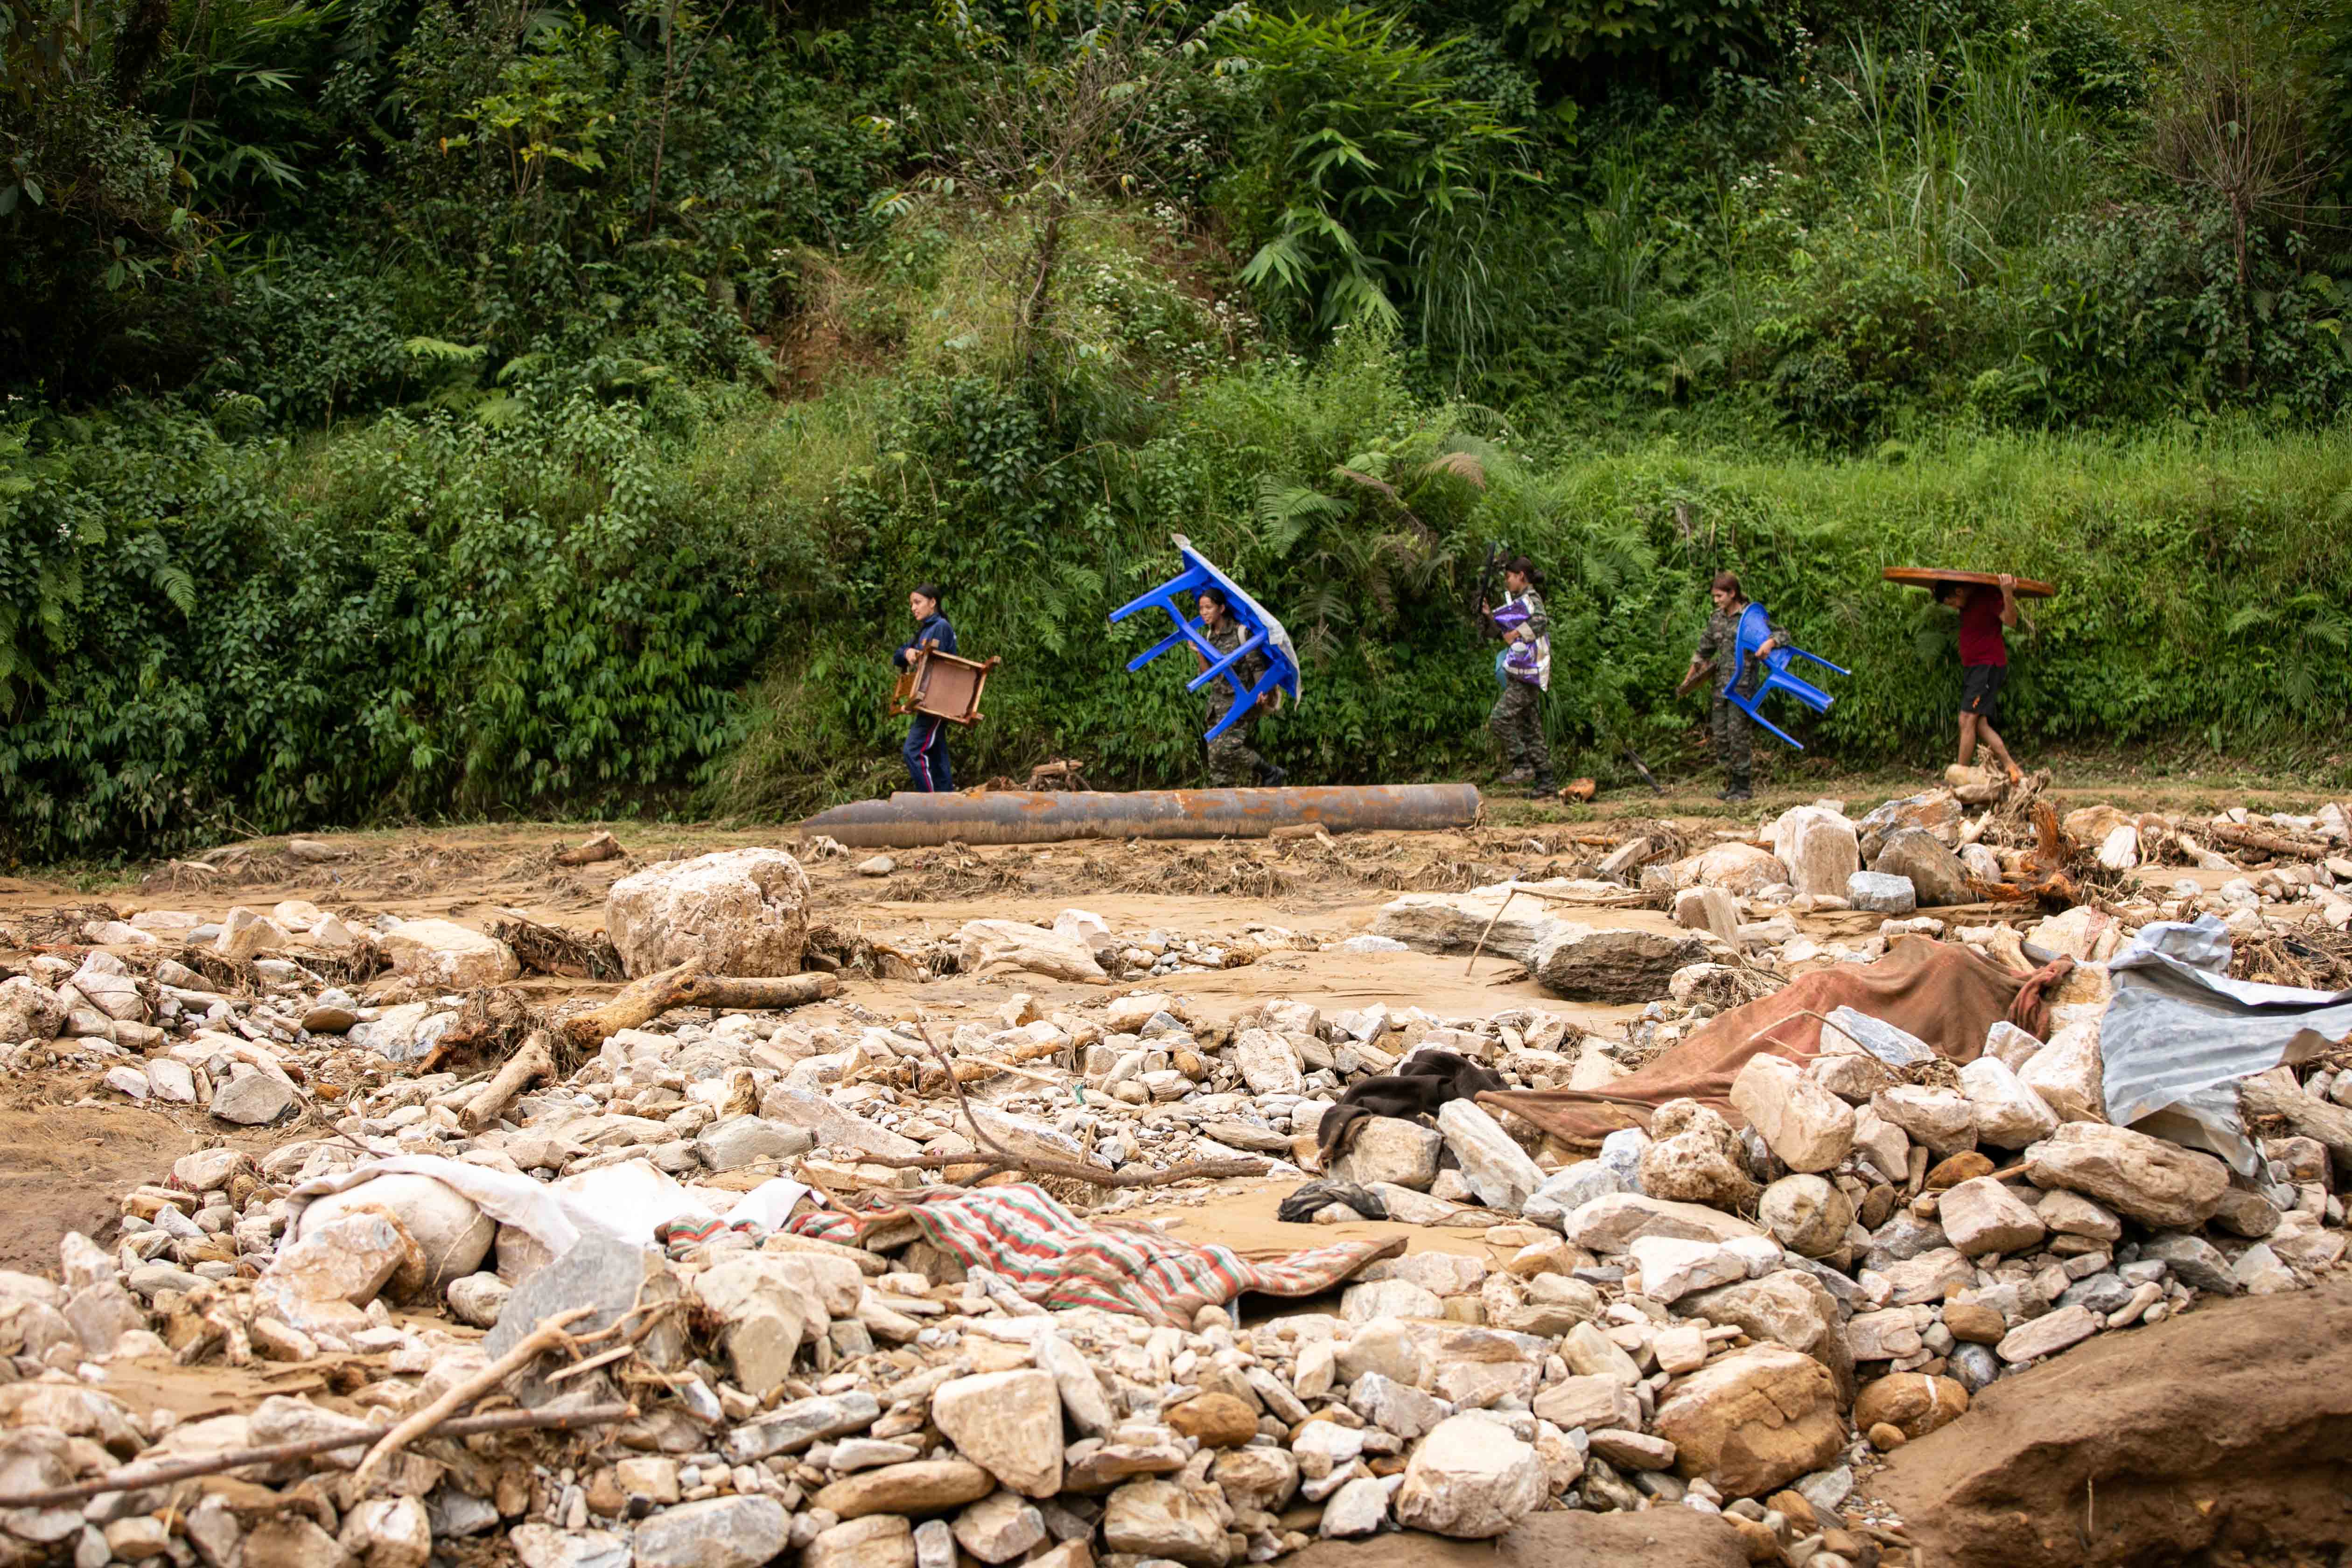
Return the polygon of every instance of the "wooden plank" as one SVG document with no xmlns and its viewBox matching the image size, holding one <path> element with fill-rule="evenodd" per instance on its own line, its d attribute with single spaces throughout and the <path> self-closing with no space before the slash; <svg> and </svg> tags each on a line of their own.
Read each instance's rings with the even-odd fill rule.
<svg viewBox="0 0 2352 1568">
<path fill-rule="evenodd" d="M 1953 569 L 1917 567 L 1891 567 L 1882 570 L 1882 579 L 1904 585 L 1920 587 L 1932 592 L 1938 584 L 1954 583 L 1998 587 L 1999 574 Z M 2014 580 L 2014 592 L 2020 598 L 2047 598 L 2054 595 L 2054 586 L 2035 580 L 2020 577 Z"/>
</svg>

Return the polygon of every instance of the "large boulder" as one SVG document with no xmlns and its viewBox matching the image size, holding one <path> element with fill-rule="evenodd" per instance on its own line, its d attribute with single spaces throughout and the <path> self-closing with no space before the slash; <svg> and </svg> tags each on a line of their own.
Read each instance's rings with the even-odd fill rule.
<svg viewBox="0 0 2352 1568">
<path fill-rule="evenodd" d="M 506 942 L 446 920 L 404 921 L 380 940 L 396 972 L 437 988 L 459 991 L 503 984 L 521 974 L 520 961 Z"/>
<path fill-rule="evenodd" d="M 1777 1180 L 1765 1189 L 1759 1205 L 1759 1217 L 1775 1240 L 1789 1249 L 1807 1258 L 1826 1258 L 1844 1245 L 1848 1230 L 1856 1221 L 1853 1202 L 1832 1183 L 1817 1174 L 1797 1173 Z"/>
<path fill-rule="evenodd" d="M 1561 1228 L 1568 1241 L 1600 1254 L 1622 1253 L 1632 1241 L 1649 1235 L 1723 1242 L 1763 1234 L 1757 1226 L 1735 1215 L 1700 1203 L 1675 1201 L 1638 1193 L 1609 1193 L 1593 1198 L 1562 1216 Z"/>
<path fill-rule="evenodd" d="M 607 931 L 632 978 L 690 963 L 707 973 L 737 976 L 788 975 L 798 972 L 806 942 L 809 881 L 792 855 L 772 848 L 746 848 L 708 854 L 689 860 L 656 865 L 613 884 L 604 912 Z"/>
<path fill-rule="evenodd" d="M 1464 1414 L 1442 1420 L 1413 1452 L 1395 1500 L 1395 1515 L 1403 1525 L 1456 1538 L 1483 1539 L 1499 1535 L 1543 1503 L 1549 1492 L 1548 1475 L 1533 1447 L 1513 1436 L 1507 1425 L 1483 1415 Z"/>
<path fill-rule="evenodd" d="M 1034 1368 L 973 1374 L 944 1384 L 933 1394 L 930 1411 L 933 1421 L 964 1456 L 982 1467 L 1013 1490 L 1032 1498 L 1052 1497 L 1059 1490 L 1063 1476 L 1063 1405 L 1059 1390 L 1053 1373 Z"/>
<path fill-rule="evenodd" d="M 1074 982 L 1108 984 L 1108 978 L 1091 946 L 1080 937 L 1018 921 L 1000 920 L 973 920 L 957 931 L 960 966 L 964 973 L 1027 973 Z"/>
<path fill-rule="evenodd" d="M 1714 1324 L 1738 1326 L 1753 1340 L 1780 1345 L 1812 1357 L 1831 1371 L 1842 1398 L 1850 1396 L 1854 1379 L 1853 1358 L 1838 1303 L 1820 1279 L 1800 1269 L 1783 1269 L 1690 1296 L 1677 1305 L 1685 1316 L 1704 1317 Z"/>
<path fill-rule="evenodd" d="M 65 1022 L 67 1006 L 57 993 L 21 974 L 0 982 L 0 1046 L 47 1040 L 56 1037 Z"/>
<path fill-rule="evenodd" d="M 2035 1093 L 2063 1121 L 2106 1121 L 2099 1021 L 2093 1017 L 2062 1026 L 2018 1071 L 2019 1081 Z"/>
<path fill-rule="evenodd" d="M 1829 1369 L 1811 1357 L 1780 1345 L 1758 1345 L 1718 1359 L 1676 1384 L 1655 1415 L 1654 1431 L 1676 1445 L 1676 1468 L 1685 1479 L 1705 1479 L 1726 1497 L 1759 1497 L 1832 1462 L 1843 1445 L 1845 1428 L 1838 1412 L 1836 1385 Z"/>
<path fill-rule="evenodd" d="M 429 1266 L 417 1245 L 395 1221 L 379 1211 L 346 1213 L 321 1225 L 304 1226 L 301 1237 L 282 1248 L 254 1285 L 251 1298 L 262 1312 L 304 1332 L 349 1333 L 369 1326 L 362 1308 L 404 1268 L 423 1272 Z"/>
<path fill-rule="evenodd" d="M 1651 1120 L 1654 1141 L 1640 1151 L 1639 1164 L 1642 1192 L 1657 1198 L 1692 1204 L 1747 1206 L 1756 1196 L 1756 1187 L 1747 1172 L 1744 1148 L 1731 1125 L 1714 1110 L 1695 1100 L 1675 1100 L 1660 1107 Z"/>
<path fill-rule="evenodd" d="M 1908 878 L 1913 886 L 1918 907 L 1928 907 L 1962 904 L 1971 901 L 1967 871 L 1956 853 L 1933 834 L 1922 828 L 1901 828 L 1888 835 L 1869 866 L 1872 872 Z"/>
<path fill-rule="evenodd" d="M 1537 946 L 1554 933 L 1561 922 L 1549 913 L 1540 900 L 1513 897 L 1506 908 L 1503 888 L 1477 888 L 1461 893 L 1405 893 L 1385 905 L 1371 925 L 1370 933 L 1402 942 L 1418 952 L 1443 953 L 1473 951 L 1484 938 L 1484 952 L 1528 963 Z"/>
<path fill-rule="evenodd" d="M 1715 847 L 1674 865 L 1672 871 L 1677 888 L 1696 885 L 1719 888 L 1736 897 L 1751 897 L 1769 887 L 1789 881 L 1787 865 L 1769 850 L 1746 842 L 1732 842 Z"/>
<path fill-rule="evenodd" d="M 1492 1116 L 1467 1099 L 1444 1103 L 1437 1116 L 1439 1132 L 1456 1157 L 1462 1173 L 1479 1201 L 1488 1207 L 1517 1215 L 1544 1180 L 1543 1172 Z"/>
<path fill-rule="evenodd" d="M 2215 1157 L 2127 1129 L 2085 1121 L 2063 1123 L 2053 1135 L 2026 1150 L 2025 1173 L 2035 1185 L 2080 1193 L 2128 1217 L 2157 1228 L 2193 1230 L 2214 1215 L 2230 1185 L 2228 1168 Z"/>
<path fill-rule="evenodd" d="M 1775 824 L 1778 856 L 1787 865 L 1796 893 L 1845 897 L 1849 879 L 1862 868 L 1855 826 L 1841 813 L 1824 807 L 1808 806 L 1792 809 Z"/>
<path fill-rule="evenodd" d="M 387 1284 L 391 1293 L 401 1300 L 438 1300 L 451 1283 L 480 1269 L 496 1237 L 497 1224 L 462 1194 L 428 1175 L 394 1173 L 314 1200 L 302 1213 L 299 1232 L 307 1237 L 351 1213 L 379 1213 L 395 1219 L 421 1251 L 420 1267 L 400 1269 Z"/>
<path fill-rule="evenodd" d="M 1835 1170 L 1853 1147 L 1855 1118 L 1852 1107 L 1785 1058 L 1760 1053 L 1748 1060 L 1735 1079 L 1730 1090 L 1730 1102 L 1779 1159 L 1795 1172 L 1814 1173 Z"/>
<path fill-rule="evenodd" d="M 1664 995 L 1675 973 L 1685 966 L 1706 961 L 1709 950 L 1703 939 L 1681 931 L 1670 933 L 1627 928 L 1599 928 L 1560 921 L 1535 948 L 1527 962 L 1537 980 L 1548 992 L 1569 1000 L 1612 1004 L 1648 1002 Z"/>
</svg>

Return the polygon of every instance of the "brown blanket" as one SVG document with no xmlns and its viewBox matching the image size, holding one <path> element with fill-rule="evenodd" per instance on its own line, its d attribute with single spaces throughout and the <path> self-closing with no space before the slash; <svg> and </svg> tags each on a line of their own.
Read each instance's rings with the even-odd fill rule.
<svg viewBox="0 0 2352 1568">
<path fill-rule="evenodd" d="M 1448 1049 L 1432 1048 L 1414 1051 L 1402 1065 L 1402 1072 L 1363 1079 L 1349 1089 L 1318 1125 L 1322 1166 L 1326 1171 L 1350 1146 L 1364 1119 L 1388 1117 L 1418 1121 L 1434 1114 L 1446 1101 L 1507 1089 L 1507 1080 L 1496 1073 Z"/>
<path fill-rule="evenodd" d="M 1958 1065 L 1979 1057 L 1992 1024 L 2007 1019 L 2040 1037 L 2046 1024 L 2041 992 L 2073 965 L 2066 960 L 2030 974 L 2015 973 L 1958 942 L 1940 942 L 1916 936 L 1900 939 L 1885 957 L 1869 965 L 1840 963 L 1807 973 L 1775 993 L 1717 1016 L 1685 1041 L 1601 1091 L 1558 1090 L 1486 1092 L 1477 1098 L 1487 1108 L 1512 1111 L 1576 1148 L 1594 1148 L 1610 1131 L 1647 1124 L 1649 1112 L 1669 1100 L 1691 1097 L 1739 1121 L 1727 1100 L 1732 1079 L 1750 1058 L 1765 1051 L 1806 1063 L 1820 1052 L 1821 1016 L 1845 1005 L 1905 1029 Z"/>
</svg>

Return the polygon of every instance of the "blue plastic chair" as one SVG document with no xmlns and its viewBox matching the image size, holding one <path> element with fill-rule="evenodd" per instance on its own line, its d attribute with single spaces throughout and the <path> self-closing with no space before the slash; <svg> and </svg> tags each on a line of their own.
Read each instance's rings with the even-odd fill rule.
<svg viewBox="0 0 2352 1568">
<path fill-rule="evenodd" d="M 1109 614 L 1113 625 L 1144 610 L 1159 607 L 1168 613 L 1176 628 L 1171 635 L 1126 664 L 1131 673 L 1162 654 L 1188 644 L 1209 660 L 1209 668 L 1188 682 L 1187 690 L 1196 691 L 1220 678 L 1233 687 L 1235 699 L 1221 721 L 1204 734 L 1211 742 L 1247 717 L 1264 697 L 1280 688 L 1296 702 L 1301 694 L 1301 680 L 1295 647 L 1283 624 L 1192 545 L 1184 535 L 1171 535 L 1185 568 L 1173 577 Z M 1224 590 L 1234 617 L 1247 634 L 1240 647 L 1228 654 L 1209 644 L 1194 608 L 1199 593 L 1212 584 Z M 1244 687 L 1236 670 L 1252 653 L 1262 653 L 1267 660 L 1267 673 L 1253 687 Z"/>
<path fill-rule="evenodd" d="M 1756 722 L 1793 748 L 1802 751 L 1802 745 L 1762 716 L 1758 708 L 1764 697 L 1775 690 L 1785 691 L 1817 712 L 1826 712 L 1834 701 L 1831 696 L 1790 671 L 1788 667 L 1796 658 L 1807 659 L 1842 676 L 1850 676 L 1851 671 L 1803 650 L 1780 646 L 1761 659 L 1766 674 L 1754 694 L 1743 696 L 1738 691 L 1748 660 L 1770 636 L 1769 615 L 1762 605 L 1751 603 L 1742 616 L 1737 632 L 1735 667 L 1721 695 Z"/>
</svg>

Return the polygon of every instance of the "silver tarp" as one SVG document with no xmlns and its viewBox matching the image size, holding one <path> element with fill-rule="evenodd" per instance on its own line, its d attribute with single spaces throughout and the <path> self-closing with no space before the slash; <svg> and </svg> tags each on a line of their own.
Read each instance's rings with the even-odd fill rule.
<svg viewBox="0 0 2352 1568">
<path fill-rule="evenodd" d="M 2233 946 L 2222 922 L 2208 914 L 2191 922 L 2160 922 L 2146 926 L 2108 964 L 2116 990 L 2100 1025 L 2103 1085 L 2110 1121 L 2161 1135 L 2213 1151 L 2250 1175 L 2259 1162 L 2243 1136 L 2232 1084 L 2279 1065 L 2305 1061 L 2352 1032 L 2352 992 L 2333 993 L 2234 980 L 2226 973 Z"/>
</svg>

